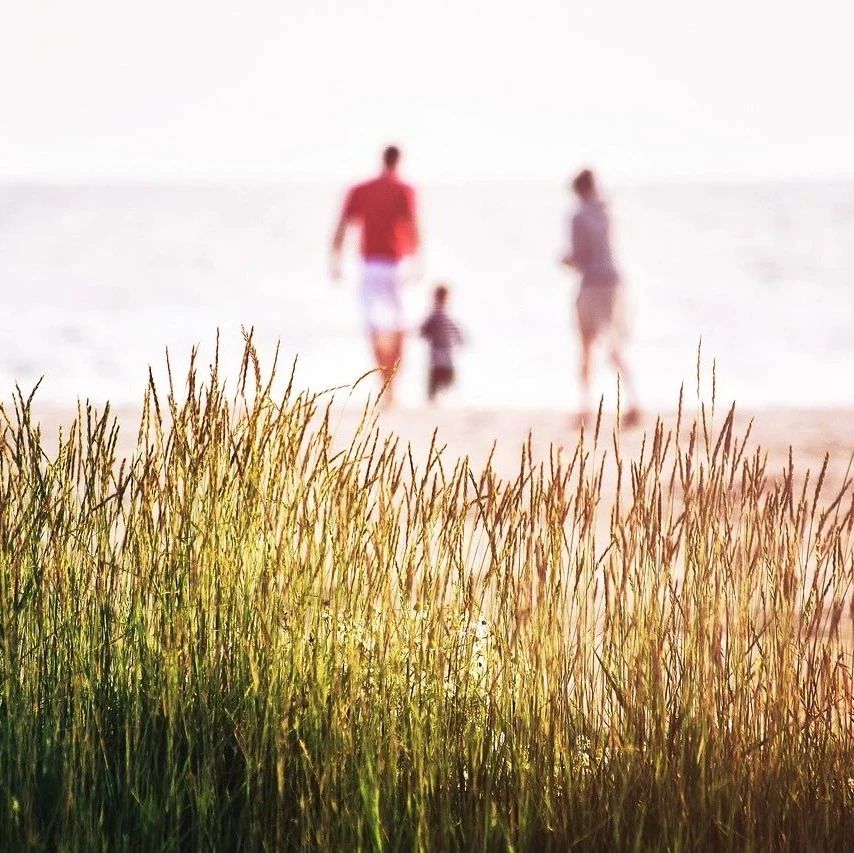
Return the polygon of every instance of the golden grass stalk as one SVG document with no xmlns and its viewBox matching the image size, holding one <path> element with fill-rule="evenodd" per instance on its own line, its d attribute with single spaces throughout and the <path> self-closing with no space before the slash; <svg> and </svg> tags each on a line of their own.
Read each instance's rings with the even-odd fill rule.
<svg viewBox="0 0 854 853">
<path fill-rule="evenodd" d="M 445 456 L 436 439 L 424 459 L 379 430 L 369 407 L 353 436 L 337 432 L 332 398 L 287 388 L 275 398 L 273 374 L 264 378 L 249 338 L 235 395 L 228 396 L 216 362 L 204 380 L 192 361 L 184 392 L 147 390 L 135 453 L 117 459 L 118 422 L 86 405 L 50 453 L 23 395 L 2 411 L 0 462 L 0 837 L 7 848 L 82 849 L 551 849 L 844 848 L 854 842 L 854 729 L 852 725 L 852 495 L 848 483 L 838 495 L 823 495 L 824 470 L 813 485 L 794 471 L 769 472 L 762 451 L 734 433 L 732 410 L 718 427 L 705 409 L 670 432 L 657 422 L 637 458 L 627 459 L 597 431 L 539 461 L 527 445 L 514 480 Z M 608 495 L 602 477 L 614 471 L 619 488 Z"/>
</svg>

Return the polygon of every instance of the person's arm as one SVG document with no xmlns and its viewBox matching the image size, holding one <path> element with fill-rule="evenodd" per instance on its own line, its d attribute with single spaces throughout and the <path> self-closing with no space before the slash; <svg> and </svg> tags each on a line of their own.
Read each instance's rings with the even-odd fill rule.
<svg viewBox="0 0 854 853">
<path fill-rule="evenodd" d="M 338 282 L 341 277 L 341 254 L 348 225 L 355 215 L 357 202 L 356 189 L 349 192 L 346 198 L 336 227 L 332 238 L 330 256 L 330 273 L 333 281 Z"/>
<path fill-rule="evenodd" d="M 403 207 L 402 216 L 407 228 L 408 249 L 412 259 L 409 277 L 416 282 L 421 279 L 423 271 L 421 265 L 421 233 L 419 224 L 415 191 L 412 187 L 406 187 L 403 198 Z"/>
<path fill-rule="evenodd" d="M 407 187 L 404 197 L 405 201 L 405 205 L 404 216 L 409 226 L 411 244 L 410 245 L 411 251 L 413 255 L 417 254 L 420 250 L 421 238 L 419 225 L 415 192 L 412 187 Z"/>
<path fill-rule="evenodd" d="M 341 277 L 341 253 L 348 223 L 346 216 L 342 213 L 334 233 L 331 246 L 330 259 L 330 271 L 331 277 L 334 282 L 338 282 Z"/>
</svg>

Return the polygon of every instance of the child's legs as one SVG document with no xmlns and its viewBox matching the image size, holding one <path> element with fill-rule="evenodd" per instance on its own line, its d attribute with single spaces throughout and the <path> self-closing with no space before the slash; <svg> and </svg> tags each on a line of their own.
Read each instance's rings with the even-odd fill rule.
<svg viewBox="0 0 854 853">
<path fill-rule="evenodd" d="M 446 366 L 434 366 L 430 368 L 428 380 L 428 400 L 433 401 L 438 392 L 451 386 L 454 378 L 454 372 L 452 367 Z"/>
<path fill-rule="evenodd" d="M 428 372 L 427 393 L 428 401 L 432 402 L 435 398 L 438 389 L 436 372 L 437 368 L 431 365 Z"/>
</svg>

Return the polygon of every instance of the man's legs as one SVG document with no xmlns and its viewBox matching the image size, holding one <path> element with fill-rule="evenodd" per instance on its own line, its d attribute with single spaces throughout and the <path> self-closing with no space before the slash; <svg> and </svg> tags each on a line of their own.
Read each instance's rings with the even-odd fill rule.
<svg viewBox="0 0 854 853">
<path fill-rule="evenodd" d="M 394 398 L 393 389 L 393 383 L 398 366 L 402 357 L 403 343 L 403 331 L 372 331 L 371 336 L 371 341 L 376 363 L 381 373 L 381 378 L 384 388 L 384 400 L 387 405 L 392 403 Z"/>
<path fill-rule="evenodd" d="M 397 264 L 381 261 L 365 261 L 361 291 L 361 301 L 375 362 L 381 374 L 381 381 L 384 389 L 383 402 L 387 406 L 393 402 L 393 384 L 398 365 L 402 357 L 404 338 L 404 319 L 399 290 L 400 284 L 400 271 Z"/>
</svg>

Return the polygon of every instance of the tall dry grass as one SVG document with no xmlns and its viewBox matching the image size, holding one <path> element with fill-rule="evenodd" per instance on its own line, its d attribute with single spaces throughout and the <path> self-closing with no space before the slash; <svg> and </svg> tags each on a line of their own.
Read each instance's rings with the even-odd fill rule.
<svg viewBox="0 0 854 853">
<path fill-rule="evenodd" d="M 0 837 L 5 848 L 119 849 L 562 849 L 843 848 L 854 840 L 854 737 L 851 677 L 852 496 L 822 495 L 822 478 L 799 489 L 793 467 L 772 478 L 760 451 L 733 434 L 731 415 L 714 430 L 705 411 L 670 433 L 657 424 L 638 458 L 622 459 L 618 443 L 590 434 L 538 464 L 527 448 L 512 482 L 443 456 L 436 444 L 423 460 L 375 428 L 369 410 L 355 436 L 337 435 L 329 399 L 288 390 L 275 401 L 249 342 L 237 393 L 227 396 L 216 366 L 203 382 L 193 366 L 184 392 L 147 392 L 136 452 L 127 462 L 117 459 L 117 423 L 87 407 L 48 453 L 27 398 L 5 409 L 0 469 Z M 621 487 L 611 496 L 602 487 L 605 467 L 615 468 Z M 596 519 L 610 513 L 605 539 Z"/>
</svg>

